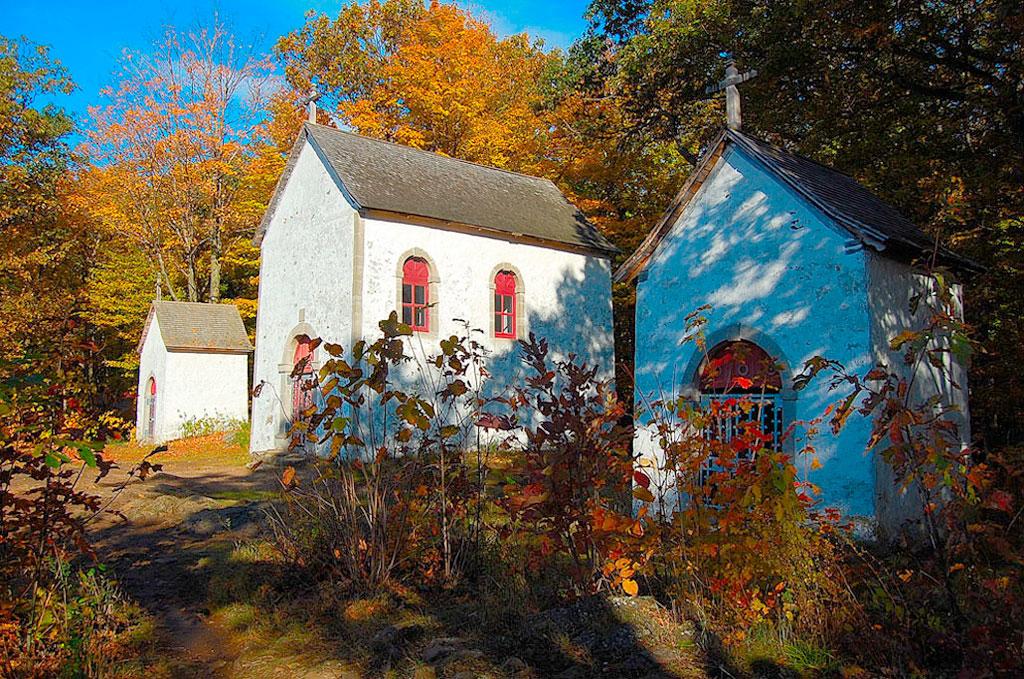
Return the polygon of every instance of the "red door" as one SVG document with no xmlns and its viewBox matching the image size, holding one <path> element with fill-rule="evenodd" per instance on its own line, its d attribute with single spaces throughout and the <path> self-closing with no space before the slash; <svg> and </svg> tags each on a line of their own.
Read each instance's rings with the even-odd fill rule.
<svg viewBox="0 0 1024 679">
<path fill-rule="evenodd" d="M 156 424 L 157 387 L 154 377 L 149 377 L 145 398 L 146 407 L 146 434 L 147 440 L 151 441 L 155 440 Z"/>
<path fill-rule="evenodd" d="M 297 338 L 293 364 L 292 409 L 292 422 L 298 422 L 303 418 L 303 414 L 313 406 L 313 352 L 310 338 L 304 335 Z"/>
</svg>

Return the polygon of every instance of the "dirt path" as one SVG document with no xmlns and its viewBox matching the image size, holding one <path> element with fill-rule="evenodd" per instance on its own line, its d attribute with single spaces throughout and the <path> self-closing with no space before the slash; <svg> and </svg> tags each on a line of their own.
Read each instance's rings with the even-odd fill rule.
<svg viewBox="0 0 1024 679">
<path fill-rule="evenodd" d="M 125 517 L 105 516 L 92 529 L 100 560 L 112 568 L 126 594 L 148 611 L 157 623 L 154 659 L 172 676 L 226 676 L 238 653 L 227 634 L 209 620 L 209 569 L 205 567 L 213 559 L 221 558 L 238 542 L 255 536 L 266 502 L 276 495 L 278 470 L 267 464 L 253 471 L 236 463 L 213 464 L 165 461 L 165 470 L 142 482 L 131 482 L 120 494 L 112 506 Z M 93 487 L 107 497 L 123 479 L 117 471 Z"/>
<path fill-rule="evenodd" d="M 114 505 L 126 518 L 105 517 L 92 536 L 102 561 L 111 567 L 125 593 L 146 610 L 155 622 L 155 633 L 132 675 L 153 679 L 164 677 L 314 677 L 352 679 L 363 676 L 535 678 L 546 676 L 574 679 L 600 674 L 613 677 L 704 677 L 702 660 L 683 626 L 673 623 L 654 601 L 596 599 L 524 618 L 523 639 L 492 635 L 479 628 L 487 618 L 471 590 L 422 601 L 414 594 L 399 608 L 375 598 L 335 599 L 328 589 L 323 599 L 284 598 L 253 606 L 253 596 L 268 580 L 267 544 L 257 539 L 266 528 L 265 509 L 279 494 L 280 467 L 267 463 L 252 472 L 235 459 L 219 463 L 167 461 L 162 472 L 145 481 L 130 483 Z M 112 475 L 95 488 L 107 496 L 123 478 Z M 325 616 L 307 616 L 307 603 L 330 612 Z"/>
</svg>

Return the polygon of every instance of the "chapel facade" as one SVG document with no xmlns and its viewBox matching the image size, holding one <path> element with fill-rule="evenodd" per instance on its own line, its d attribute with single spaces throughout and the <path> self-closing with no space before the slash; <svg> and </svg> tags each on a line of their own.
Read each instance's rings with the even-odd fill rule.
<svg viewBox="0 0 1024 679">
<path fill-rule="evenodd" d="M 841 396 L 822 378 L 797 393 L 793 382 L 809 358 L 823 355 L 862 375 L 878 364 L 907 372 L 901 353 L 890 349 L 890 340 L 902 330 L 920 326 L 928 304 L 911 313 L 911 299 L 929 286 L 926 275 L 914 262 L 937 255 L 946 266 L 969 268 L 971 264 L 942 249 L 904 217 L 850 177 L 730 128 L 710 146 L 668 210 L 635 253 L 617 270 L 615 279 L 636 284 L 635 388 L 638 411 L 653 400 L 680 397 L 710 405 L 713 401 L 748 397 L 772 448 L 792 454 L 801 474 L 819 488 L 822 504 L 840 509 L 848 518 L 864 518 L 863 526 L 893 534 L 921 517 L 921 504 L 914 491 L 897 488 L 885 464 L 868 450 L 872 423 L 855 415 L 837 436 L 823 423 L 814 442 L 814 461 L 799 454 L 805 442 L 791 432 L 795 425 L 818 418 Z M 958 433 L 965 447 L 970 438 L 965 368 L 945 353 L 945 366 L 919 365 L 912 383 L 918 403 L 935 396 L 957 408 Z M 663 458 L 649 419 L 641 416 L 636 426 L 635 450 L 641 464 L 657 466 Z M 703 307 L 705 346 L 693 341 L 690 314 Z M 727 428 L 741 425 L 730 421 L 711 436 L 728 437 Z"/>
<path fill-rule="evenodd" d="M 611 246 L 550 181 L 487 167 L 310 123 L 302 129 L 257 235 L 261 250 L 260 286 L 254 358 L 251 451 L 279 450 L 289 444 L 288 432 L 297 415 L 309 409 L 317 395 L 308 387 L 324 359 L 311 340 L 318 338 L 350 348 L 359 339 L 371 340 L 380 333 L 378 323 L 393 313 L 412 328 L 411 350 L 430 352 L 440 339 L 465 332 L 465 326 L 482 331 L 473 335 L 490 351 L 489 368 L 495 382 L 507 385 L 521 374 L 517 341 L 533 334 L 548 341 L 553 358 L 579 357 L 611 379 L 614 360 L 611 296 Z"/>
</svg>

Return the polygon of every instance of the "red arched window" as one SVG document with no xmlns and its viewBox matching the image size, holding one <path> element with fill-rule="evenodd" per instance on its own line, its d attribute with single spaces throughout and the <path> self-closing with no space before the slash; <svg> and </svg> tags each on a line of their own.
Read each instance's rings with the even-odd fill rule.
<svg viewBox="0 0 1024 679">
<path fill-rule="evenodd" d="M 423 258 L 411 257 L 404 262 L 403 269 L 402 292 L 402 322 L 410 326 L 414 331 L 423 332 L 429 331 L 429 266 Z"/>
<path fill-rule="evenodd" d="M 768 447 L 781 451 L 784 428 L 781 395 L 782 381 L 777 360 L 773 359 L 765 350 L 750 341 L 738 340 L 721 343 L 712 348 L 698 372 L 698 381 L 702 402 L 714 415 L 708 426 L 707 436 L 716 440 L 730 441 L 747 422 L 757 421 L 759 430 L 768 438 Z"/>
<path fill-rule="evenodd" d="M 509 271 L 500 271 L 495 278 L 494 309 L 494 320 L 495 336 L 501 338 L 515 338 L 517 326 L 516 289 L 516 275 Z"/>
<path fill-rule="evenodd" d="M 710 351 L 699 372 L 700 389 L 702 393 L 735 394 L 745 394 L 778 393 L 781 388 L 781 380 L 775 360 L 765 351 L 754 343 L 744 340 L 720 343 Z"/>
<path fill-rule="evenodd" d="M 314 350 L 311 339 L 305 335 L 301 335 L 295 338 L 296 343 L 293 360 L 292 409 L 292 418 L 294 422 L 300 420 L 305 412 L 313 406 L 313 394 L 312 389 L 314 384 L 313 371 Z"/>
</svg>

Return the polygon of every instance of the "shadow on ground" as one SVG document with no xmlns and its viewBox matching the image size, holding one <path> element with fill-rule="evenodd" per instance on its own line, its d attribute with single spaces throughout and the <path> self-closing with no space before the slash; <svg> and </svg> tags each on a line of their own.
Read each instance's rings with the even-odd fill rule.
<svg viewBox="0 0 1024 679">
<path fill-rule="evenodd" d="M 117 504 L 127 520 L 99 526 L 95 536 L 101 559 L 113 568 L 125 592 L 145 608 L 157 622 L 160 634 L 144 664 L 147 676 L 344 677 L 376 676 L 455 677 L 639 677 L 740 676 L 716 661 L 706 660 L 680 626 L 650 599 L 591 598 L 537 614 L 501 610 L 504 623 L 497 632 L 491 624 L 495 616 L 470 588 L 427 600 L 412 592 L 395 606 L 394 597 L 353 600 L 345 594 L 294 578 L 261 537 L 267 531 L 265 510 L 277 495 L 279 469 L 267 465 L 256 470 L 168 465 L 167 472 L 128 487 Z M 116 480 L 103 483 L 109 489 Z"/>
</svg>

